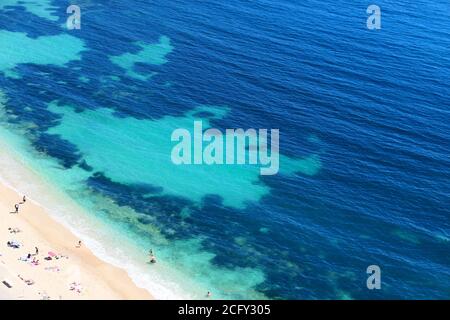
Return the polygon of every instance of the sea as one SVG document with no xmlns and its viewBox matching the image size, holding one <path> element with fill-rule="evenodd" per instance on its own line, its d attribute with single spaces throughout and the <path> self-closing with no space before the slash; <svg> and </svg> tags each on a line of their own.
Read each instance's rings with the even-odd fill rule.
<svg viewBox="0 0 450 320">
<path fill-rule="evenodd" d="M 214 299 L 450 299 L 450 2 L 446 0 L 335 0 L 202 0 L 0 0 L 0 178 L 38 203 L 79 236 L 93 252 L 106 261 L 125 269 L 136 284 L 147 289 L 158 299 L 204 299 L 208 290 Z M 171 160 L 173 130 L 192 130 L 195 120 L 223 132 L 231 128 L 279 130 L 279 173 L 261 176 L 259 166 L 249 164 L 177 165 Z M 380 288 L 368 287 L 371 265 L 380 269 Z M 368 28 L 372 13 L 366 9 L 375 4 L 380 11 L 378 28 Z M 148 264 L 149 249 L 157 256 L 157 264 Z"/>
</svg>

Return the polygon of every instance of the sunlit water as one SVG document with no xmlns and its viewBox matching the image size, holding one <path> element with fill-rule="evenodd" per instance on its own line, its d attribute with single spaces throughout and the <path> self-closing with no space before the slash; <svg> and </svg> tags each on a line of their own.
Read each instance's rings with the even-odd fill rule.
<svg viewBox="0 0 450 320">
<path fill-rule="evenodd" d="M 448 2 L 391 4 L 383 1 L 383 30 L 374 32 L 365 29 L 366 3 L 358 1 L 318 2 L 243 1 L 211 2 L 78 1 L 82 11 L 82 30 L 66 30 L 66 1 L 0 0 L 0 70 L 2 151 L 0 177 L 45 206 L 104 259 L 126 269 L 137 284 L 147 288 L 158 298 L 203 298 L 208 290 L 217 298 L 365 298 L 446 298 L 450 297 L 449 218 L 449 103 L 450 56 Z M 202 120 L 206 128 L 280 128 L 280 173 L 275 176 L 261 176 L 258 166 L 175 166 L 170 159 L 172 131 L 177 128 L 191 129 L 195 120 Z M 370 292 L 366 286 L 366 267 L 375 263 L 383 269 L 383 290 Z M 147 264 L 147 252 L 151 247 L 159 257 L 156 265 Z M 5 155 L 11 155 L 20 160 L 18 164 Z"/>
</svg>

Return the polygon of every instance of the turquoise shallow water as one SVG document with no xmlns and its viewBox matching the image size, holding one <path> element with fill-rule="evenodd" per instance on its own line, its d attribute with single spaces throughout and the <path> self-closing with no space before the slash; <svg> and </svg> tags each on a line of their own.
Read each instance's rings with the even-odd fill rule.
<svg viewBox="0 0 450 320">
<path fill-rule="evenodd" d="M 159 298 L 202 298 L 208 290 L 218 298 L 259 298 L 302 299 L 449 298 L 450 273 L 448 253 L 450 233 L 448 203 L 449 188 L 448 131 L 449 28 L 447 23 L 448 2 L 380 3 L 383 13 L 383 29 L 372 33 L 365 28 L 366 3 L 343 1 L 331 4 L 314 1 L 306 2 L 239 1 L 196 3 L 177 1 L 169 2 L 81 1 L 82 30 L 65 30 L 66 4 L 60 1 L 0 1 L 0 51 L 0 87 L 1 91 L 0 136 L 21 160 L 56 191 L 42 199 L 56 217 L 67 224 L 103 258 L 126 269 L 137 283 L 148 288 Z M 280 172 L 276 176 L 261 176 L 258 166 L 175 166 L 170 160 L 172 131 L 177 128 L 192 129 L 194 120 L 202 120 L 205 128 L 280 128 Z M 365 286 L 367 265 L 379 264 L 383 272 L 383 290 L 370 292 Z M 46 192 L 37 184 L 16 186 L 38 197 Z M 159 263 L 151 267 L 143 261 L 149 248 L 157 252 Z M 8 169 L 15 164 L 4 159 L 1 177 L 14 180 Z"/>
<path fill-rule="evenodd" d="M 47 108 L 52 112 L 63 115 L 60 124 L 48 130 L 48 134 L 58 136 L 79 147 L 81 153 L 85 155 L 84 159 L 94 171 L 100 172 L 115 182 L 127 185 L 139 185 L 143 187 L 148 184 L 149 191 L 157 186 L 159 193 L 176 197 L 184 197 L 195 203 L 201 203 L 202 199 L 208 195 L 220 196 L 225 206 L 243 208 L 247 202 L 256 202 L 269 193 L 269 188 L 259 181 L 260 171 L 257 165 L 220 165 L 214 166 L 202 165 L 180 166 L 173 163 L 170 158 L 174 143 L 168 143 L 168 138 L 176 128 L 185 128 L 192 132 L 194 121 L 202 120 L 204 129 L 209 128 L 208 119 L 200 118 L 194 115 L 206 111 L 216 119 L 225 110 L 206 106 L 196 108 L 183 117 L 165 117 L 157 120 L 147 121 L 130 118 L 115 117 L 112 111 L 107 109 L 98 109 L 94 111 L 77 112 L 69 107 L 62 107 L 53 103 Z M 301 160 L 295 160 L 285 157 L 286 161 L 282 161 L 287 172 L 315 172 L 320 166 L 320 162 Z M 285 172 L 283 167 L 281 173 Z"/>
<path fill-rule="evenodd" d="M 214 254 L 203 249 L 204 237 L 194 237 L 180 241 L 168 239 L 159 229 L 151 224 L 152 218 L 138 212 L 127 206 L 121 206 L 85 185 L 89 175 L 82 168 L 65 169 L 43 154 L 32 150 L 28 141 L 21 136 L 22 131 L 2 123 L 7 129 L 0 129 L 0 137 L 9 143 L 0 145 L 6 154 L 0 160 L 2 181 L 27 194 L 29 198 L 37 201 L 48 209 L 54 217 L 66 225 L 88 245 L 99 256 L 107 261 L 127 270 L 132 278 L 137 284 L 146 288 L 156 297 L 162 299 L 196 299 L 203 298 L 206 290 L 215 286 L 231 289 L 237 282 L 244 292 L 230 290 L 216 293 L 217 298 L 230 298 L 243 297 L 256 298 L 266 298 L 252 288 L 264 281 L 264 274 L 257 269 L 247 268 L 220 268 L 213 265 Z M 146 262 L 149 247 L 158 252 L 158 265 L 151 268 Z M 28 172 L 38 173 L 38 178 Z M 184 214 L 189 214 L 188 209 Z"/>
<path fill-rule="evenodd" d="M 152 44 L 144 44 L 137 43 L 136 45 L 140 47 L 140 50 L 136 53 L 126 53 L 121 55 L 115 56 L 110 57 L 112 63 L 116 64 L 125 70 L 127 75 L 131 77 L 139 79 L 144 80 L 151 78 L 154 74 L 154 73 L 144 76 L 140 74 L 133 71 L 136 64 L 141 63 L 151 64 L 156 65 L 161 65 L 167 62 L 166 56 L 173 50 L 173 48 L 170 43 L 170 39 L 165 36 L 161 36 L 158 43 Z"/>
<path fill-rule="evenodd" d="M 26 33 L 12 32 L 2 30 L 0 33 L 0 38 L 3 44 L 0 59 L 1 63 L 0 70 L 7 76 L 18 78 L 21 77 L 13 72 L 14 68 L 20 64 L 45 64 L 61 66 L 65 65 L 67 62 L 81 60 L 80 54 L 83 49 L 83 42 L 79 39 L 66 34 L 54 36 L 45 36 L 34 39 L 29 37 Z M 57 55 L 54 54 L 55 51 L 59 51 Z M 64 47 L 64 51 L 60 50 Z"/>
</svg>

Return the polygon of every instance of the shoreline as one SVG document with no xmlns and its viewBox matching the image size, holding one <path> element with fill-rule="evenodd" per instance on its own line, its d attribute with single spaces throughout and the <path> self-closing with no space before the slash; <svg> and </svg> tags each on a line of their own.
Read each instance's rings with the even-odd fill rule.
<svg viewBox="0 0 450 320">
<path fill-rule="evenodd" d="M 241 274 L 233 270 L 221 269 L 213 270 L 216 274 L 212 283 L 206 276 L 206 281 L 195 274 L 191 277 L 178 268 L 179 263 L 172 265 L 174 251 L 166 249 L 169 242 L 158 230 L 150 225 L 137 224 L 143 215 L 127 206 L 120 206 L 107 197 L 92 192 L 85 186 L 90 173 L 78 168 L 65 169 L 58 161 L 35 149 L 26 136 L 26 127 L 14 127 L 1 121 L 2 116 L 0 107 L 0 181 L 0 185 L 15 193 L 14 198 L 3 205 L 7 210 L 0 208 L 0 216 L 9 214 L 14 208 L 14 204 L 21 200 L 23 195 L 27 195 L 28 203 L 33 203 L 44 211 L 44 214 L 73 236 L 74 241 L 69 245 L 73 248 L 80 238 L 86 247 L 90 249 L 91 254 L 106 264 L 122 270 L 136 287 L 146 290 L 148 299 L 169 300 L 189 300 L 204 299 L 208 291 L 214 292 L 215 299 L 228 299 L 234 294 L 226 289 L 234 286 L 233 279 L 240 280 Z M 183 252 L 192 248 L 193 254 L 201 260 L 204 268 L 215 267 L 210 263 L 211 253 L 200 252 L 201 239 L 193 239 L 188 241 L 172 243 L 174 247 L 179 246 L 177 250 Z M 256 269 L 250 281 L 244 283 L 245 288 L 236 292 L 250 291 L 256 297 L 266 298 L 252 289 L 254 283 L 262 282 L 265 276 Z M 158 264 L 148 264 L 148 249 L 153 249 L 157 252 Z M 192 262 L 191 256 L 183 255 L 177 260 L 190 266 Z M 0 240 L 0 254 L 5 251 L 6 241 L 16 240 L 12 237 Z M 215 280 L 220 278 L 221 272 L 226 272 L 224 281 L 217 286 Z M 8 228 L 0 223 L 0 236 Z M 2 284 L 0 278 L 0 298 L 2 294 Z M 30 253 L 34 252 L 34 246 L 30 246 Z M 254 270 L 244 270 L 251 274 Z M 39 223 L 35 228 L 42 229 Z M 99 294 L 96 299 L 103 299 Z M 136 224 L 140 228 L 133 229 Z"/>
<path fill-rule="evenodd" d="M 14 204 L 21 200 L 23 195 L 27 196 L 27 204 L 32 203 L 42 209 L 47 217 L 69 233 L 82 241 L 99 260 L 124 272 L 135 287 L 145 290 L 147 299 L 170 300 L 193 299 L 191 291 L 185 290 L 181 285 L 181 281 L 187 281 L 177 274 L 164 266 L 162 262 L 152 266 L 148 265 L 148 248 L 152 248 L 153 244 L 149 243 L 142 246 L 127 234 L 115 225 L 111 224 L 102 217 L 89 211 L 99 209 L 90 207 L 91 203 L 81 203 L 69 193 L 74 192 L 84 196 L 86 190 L 80 189 L 78 183 L 87 177 L 80 175 L 74 177 L 61 175 L 62 168 L 54 161 L 34 150 L 20 132 L 2 125 L 0 120 L 0 185 L 16 194 L 12 203 L 1 204 L 5 201 L 0 190 L 0 217 L 4 216 L 2 206 L 8 206 L 6 216 L 13 210 Z M 9 239 L 4 241 L 0 238 L 0 254 L 5 253 L 6 243 Z M 3 296 L 2 284 L 0 279 L 0 297 Z M 0 237 L 4 231 L 0 220 Z M 63 178 L 61 181 L 53 181 L 53 177 Z M 105 206 L 115 206 L 107 201 Z M 99 198 L 93 201 L 100 201 L 104 200 Z M 124 210 L 116 207 L 112 209 Z M 65 183 L 67 188 L 62 187 Z"/>
<path fill-rule="evenodd" d="M 15 204 L 20 202 L 23 195 L 19 194 L 10 187 L 0 181 L 0 299 L 44 299 L 48 297 L 52 299 L 124 299 L 149 300 L 153 298 L 147 290 L 137 287 L 125 270 L 121 269 L 103 261 L 92 253 L 86 246 L 76 247 L 79 240 L 73 233 L 52 218 L 50 214 L 41 206 L 31 199 L 27 199 L 26 203 L 21 205 L 18 214 L 13 214 Z M 18 242 L 21 246 L 17 249 L 6 246 L 8 241 Z M 58 259 L 46 260 L 50 253 L 64 256 Z M 39 254 L 23 262 L 29 253 L 34 255 L 36 246 L 39 250 Z M 18 228 L 20 233 L 12 233 L 7 228 Z M 31 262 L 33 258 L 40 261 L 37 266 Z M 26 280 L 31 280 L 32 285 L 25 284 Z M 2 281 L 4 281 L 11 285 L 10 289 Z"/>
</svg>

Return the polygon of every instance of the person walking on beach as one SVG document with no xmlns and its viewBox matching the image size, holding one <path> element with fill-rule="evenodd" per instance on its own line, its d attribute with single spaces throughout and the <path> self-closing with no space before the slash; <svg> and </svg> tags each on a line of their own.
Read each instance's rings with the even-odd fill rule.
<svg viewBox="0 0 450 320">
<path fill-rule="evenodd" d="M 26 197 L 24 194 L 22 203 L 23 205 L 26 201 Z"/>
<path fill-rule="evenodd" d="M 15 204 L 15 213 L 17 214 L 19 211 L 19 204 Z"/>
<path fill-rule="evenodd" d="M 39 254 L 39 250 L 38 247 L 35 247 L 35 255 L 38 255 Z"/>
</svg>

